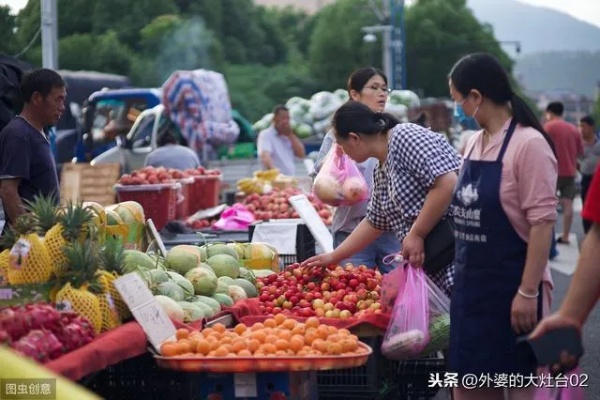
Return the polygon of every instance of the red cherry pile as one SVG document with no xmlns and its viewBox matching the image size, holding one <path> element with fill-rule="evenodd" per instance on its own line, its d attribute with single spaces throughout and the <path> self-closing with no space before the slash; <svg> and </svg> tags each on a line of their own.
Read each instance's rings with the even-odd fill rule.
<svg viewBox="0 0 600 400">
<path fill-rule="evenodd" d="M 349 264 L 344 267 L 338 266 L 331 266 L 326 269 L 303 270 L 298 264 L 292 264 L 284 272 L 257 279 L 257 286 L 259 290 L 259 298 L 261 310 L 268 315 L 282 314 L 306 317 L 313 316 L 331 318 L 343 318 L 358 317 L 365 314 L 382 312 L 379 301 L 380 293 L 381 274 L 364 266 L 355 267 Z"/>
</svg>

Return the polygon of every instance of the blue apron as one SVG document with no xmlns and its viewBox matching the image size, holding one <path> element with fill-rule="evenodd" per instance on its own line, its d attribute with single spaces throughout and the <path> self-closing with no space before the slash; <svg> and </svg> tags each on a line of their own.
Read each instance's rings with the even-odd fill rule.
<svg viewBox="0 0 600 400">
<path fill-rule="evenodd" d="M 516 341 L 518 336 L 511 326 L 511 312 L 512 302 L 519 288 L 526 260 L 527 244 L 513 228 L 502 206 L 500 196 L 500 186 L 502 178 L 502 161 L 507 147 L 516 127 L 516 122 L 513 118 L 496 161 L 480 161 L 470 160 L 471 151 L 464 160 L 454 194 L 451 209 L 455 225 L 456 245 L 455 265 L 456 271 L 451 303 L 451 328 L 449 352 L 449 370 L 460 374 L 490 374 L 499 373 L 528 375 L 535 371 L 535 366 L 516 353 Z M 541 317 L 541 290 L 538 302 L 538 317 Z"/>
</svg>

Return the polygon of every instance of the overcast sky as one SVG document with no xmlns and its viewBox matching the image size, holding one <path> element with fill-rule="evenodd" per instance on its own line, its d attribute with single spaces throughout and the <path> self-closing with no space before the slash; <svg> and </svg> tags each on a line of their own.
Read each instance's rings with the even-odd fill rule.
<svg viewBox="0 0 600 400">
<path fill-rule="evenodd" d="M 600 0 L 519 0 L 519 1 L 539 6 L 544 6 L 562 11 L 582 20 L 589 22 L 599 27 L 600 27 Z M 27 4 L 27 0 L 0 0 L 0 4 L 4 5 L 8 4 L 15 10 L 19 10 Z"/>
</svg>

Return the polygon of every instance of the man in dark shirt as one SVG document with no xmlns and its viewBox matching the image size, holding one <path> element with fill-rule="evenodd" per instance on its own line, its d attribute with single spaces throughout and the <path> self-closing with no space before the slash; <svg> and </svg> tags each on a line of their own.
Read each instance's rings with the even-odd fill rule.
<svg viewBox="0 0 600 400">
<path fill-rule="evenodd" d="M 26 74 L 23 78 L 21 84 L 21 93 L 25 103 L 22 112 L 8 123 L 0 133 L 0 196 L 8 225 L 24 212 L 24 200 L 33 200 L 34 196 L 54 196 L 55 202 L 59 201 L 59 190 L 57 173 L 51 151 L 49 139 L 44 132 L 44 127 L 56 125 L 65 108 L 64 103 L 66 96 L 66 85 L 60 75 L 54 71 L 47 69 L 39 69 Z"/>
</svg>

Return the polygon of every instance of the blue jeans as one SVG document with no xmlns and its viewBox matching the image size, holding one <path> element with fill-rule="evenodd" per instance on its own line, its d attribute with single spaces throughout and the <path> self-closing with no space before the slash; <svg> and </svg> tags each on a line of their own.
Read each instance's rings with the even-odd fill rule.
<svg viewBox="0 0 600 400">
<path fill-rule="evenodd" d="M 392 265 L 387 265 L 383 263 L 383 258 L 388 255 L 400 252 L 401 247 L 398 238 L 391 232 L 385 232 L 372 243 L 362 251 L 341 262 L 341 266 L 347 263 L 351 263 L 356 266 L 363 265 L 373 269 L 377 267 L 382 274 L 389 272 L 395 267 Z M 350 233 L 338 231 L 334 235 L 334 248 L 337 248 L 350 234 Z"/>
</svg>

